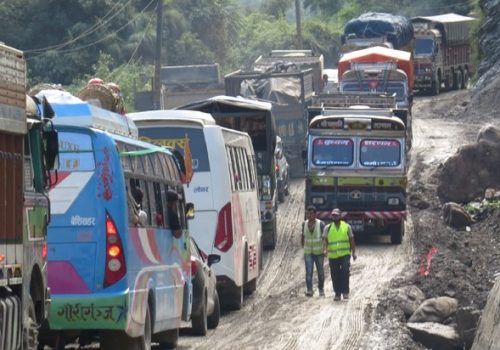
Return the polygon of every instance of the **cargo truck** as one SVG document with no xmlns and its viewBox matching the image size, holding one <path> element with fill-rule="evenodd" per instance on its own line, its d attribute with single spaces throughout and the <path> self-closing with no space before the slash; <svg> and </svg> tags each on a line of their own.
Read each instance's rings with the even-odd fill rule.
<svg viewBox="0 0 500 350">
<path fill-rule="evenodd" d="M 43 112 L 38 108 L 34 100 L 26 95 L 26 66 L 23 52 L 0 43 L 0 241 L 0 349 L 6 350 L 29 349 L 36 349 L 38 330 L 42 322 L 46 318 L 50 297 L 46 274 L 47 250 L 47 228 L 50 218 L 50 209 L 47 191 L 50 181 L 48 170 L 53 166 L 58 150 L 57 134 L 41 116 L 51 117 L 52 111 L 48 103 L 41 102 Z"/>
<path fill-rule="evenodd" d="M 416 17 L 411 19 L 414 29 L 416 41 L 414 54 L 415 88 L 421 92 L 428 92 L 435 95 L 439 94 L 444 84 L 444 88 L 448 90 L 463 89 L 467 87 L 473 72 L 470 55 L 470 25 L 475 18 L 450 13 L 441 15 Z"/>
<path fill-rule="evenodd" d="M 317 96 L 310 110 L 307 139 L 306 166 L 305 206 L 314 205 L 317 209 L 317 214 L 320 219 L 329 221 L 331 209 L 339 208 L 345 221 L 349 222 L 356 237 L 364 235 L 388 234 L 392 244 L 401 244 L 405 229 L 407 168 L 406 151 L 406 128 L 404 122 L 393 114 L 394 97 L 371 95 L 347 96 L 340 94 Z"/>
<path fill-rule="evenodd" d="M 304 142 L 307 128 L 307 108 L 310 104 L 313 93 L 313 72 L 310 68 L 302 71 L 294 70 L 287 72 L 270 71 L 265 73 L 256 71 L 250 72 L 236 71 L 225 76 L 225 82 L 226 96 L 239 96 L 264 100 L 272 104 L 272 111 L 276 124 L 278 136 L 282 139 L 284 151 L 290 167 L 290 176 L 295 177 L 304 177 L 303 163 L 300 155 L 305 146 Z"/>
<path fill-rule="evenodd" d="M 369 12 L 361 15 L 347 22 L 341 37 L 342 46 L 341 50 L 343 54 L 365 48 L 376 46 L 383 46 L 383 47 L 412 52 L 415 44 L 413 27 L 409 19 L 405 17 L 386 13 Z"/>
</svg>

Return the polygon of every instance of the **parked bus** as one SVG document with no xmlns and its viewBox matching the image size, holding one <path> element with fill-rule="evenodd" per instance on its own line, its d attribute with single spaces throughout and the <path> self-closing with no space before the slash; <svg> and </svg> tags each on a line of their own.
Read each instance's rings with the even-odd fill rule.
<svg viewBox="0 0 500 350">
<path fill-rule="evenodd" d="M 259 188 L 263 243 L 265 248 L 274 249 L 277 239 L 277 213 L 278 205 L 275 155 L 277 135 L 271 103 L 248 99 L 240 97 L 218 96 L 196 102 L 176 108 L 181 109 L 195 110 L 211 114 L 215 120 L 217 124 L 228 128 L 245 132 L 250 135 L 256 156 L 257 171 Z"/>
<path fill-rule="evenodd" d="M 190 232 L 195 238 L 200 248 L 206 255 L 217 254 L 221 256 L 221 261 L 213 267 L 217 277 L 218 289 L 221 295 L 221 302 L 240 309 L 244 291 L 253 292 L 256 288 L 256 283 L 259 272 L 259 262 L 262 258 L 259 202 L 254 150 L 248 134 L 218 126 L 210 114 L 196 111 L 172 110 L 162 110 L 129 114 L 139 129 L 140 139 L 163 146 L 176 148 L 186 157 L 192 158 L 193 176 L 189 186 L 185 186 L 186 198 L 197 207 L 196 218 L 190 222 Z"/>
<path fill-rule="evenodd" d="M 394 116 L 390 108 L 370 108 L 366 107 L 350 108 L 346 106 L 342 108 L 321 108 L 310 121 L 308 135 L 305 206 L 312 205 L 316 206 L 319 218 L 329 220 L 331 209 L 338 208 L 342 211 L 344 219 L 350 223 L 355 235 L 382 234 L 389 234 L 393 244 L 401 243 L 404 232 L 404 223 L 406 216 L 406 188 L 407 180 L 406 147 L 406 128 L 402 120 Z"/>
<path fill-rule="evenodd" d="M 47 226 L 50 220 L 47 193 L 49 182 L 49 175 L 48 171 L 53 164 L 57 155 L 57 135 L 46 118 L 51 118 L 50 114 L 37 109 L 34 101 L 25 95 L 25 63 L 23 53 L 0 43 L 0 107 L 0 350 L 33 350 L 37 348 L 37 339 L 38 329 L 46 316 L 50 299 L 50 295 L 47 285 Z"/>
<path fill-rule="evenodd" d="M 56 115 L 54 123 L 58 130 L 60 152 L 57 170 L 53 175 L 54 184 L 49 193 L 52 204 L 52 219 L 49 228 L 48 276 L 52 299 L 49 321 L 50 331 L 41 339 L 48 339 L 56 335 L 56 348 L 62 348 L 67 338 L 96 334 L 100 335 L 101 349 L 150 349 L 152 340 L 169 347 L 176 345 L 181 319 L 188 320 L 191 311 L 192 291 L 189 246 L 190 242 L 185 215 L 186 208 L 178 161 L 171 151 L 138 140 L 136 127 L 129 118 L 91 105 L 62 91 L 41 91 L 51 102 Z M 172 208 L 166 204 L 167 190 L 178 194 L 177 208 Z M 172 209 L 182 227 L 179 238 L 174 237 L 174 220 L 169 221 Z"/>
</svg>

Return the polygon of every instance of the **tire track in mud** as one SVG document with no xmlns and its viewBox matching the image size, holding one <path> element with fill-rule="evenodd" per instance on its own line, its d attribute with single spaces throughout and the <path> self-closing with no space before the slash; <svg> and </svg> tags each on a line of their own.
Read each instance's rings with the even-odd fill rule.
<svg viewBox="0 0 500 350">
<path fill-rule="evenodd" d="M 242 310 L 225 314 L 221 319 L 219 327 L 204 338 L 181 337 L 179 341 L 179 349 L 232 349 L 236 347 L 242 349 L 357 349 L 361 347 L 363 336 L 368 326 L 367 322 L 377 303 L 377 295 L 402 268 L 405 264 L 404 256 L 407 252 L 407 236 L 401 246 L 391 246 L 386 238 L 358 246 L 359 259 L 351 265 L 351 292 L 349 301 L 333 302 L 333 294 L 328 264 L 325 260 L 325 298 L 321 298 L 316 295 L 312 298 L 305 297 L 304 265 L 299 236 L 304 214 L 304 179 L 291 181 L 290 194 L 278 208 L 278 238 L 275 250 L 265 252 L 263 270 L 258 280 L 257 291 L 246 298 Z M 317 285 L 316 274 L 313 282 Z M 407 226 L 407 233 L 412 230 Z"/>
</svg>

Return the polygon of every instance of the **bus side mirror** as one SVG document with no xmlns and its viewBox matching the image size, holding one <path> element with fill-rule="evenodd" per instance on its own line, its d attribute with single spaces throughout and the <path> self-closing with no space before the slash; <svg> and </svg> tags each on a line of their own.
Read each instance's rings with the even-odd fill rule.
<svg viewBox="0 0 500 350">
<path fill-rule="evenodd" d="M 53 130 L 44 131 L 43 136 L 45 145 L 45 149 L 44 153 L 45 161 L 48 171 L 54 169 L 55 163 L 57 157 L 59 152 L 58 150 L 59 146 L 58 139 L 58 134 L 56 130 L 52 129 Z"/>
<path fill-rule="evenodd" d="M 194 204 L 192 203 L 187 203 L 186 206 L 186 219 L 190 220 L 195 218 L 195 211 Z"/>
</svg>

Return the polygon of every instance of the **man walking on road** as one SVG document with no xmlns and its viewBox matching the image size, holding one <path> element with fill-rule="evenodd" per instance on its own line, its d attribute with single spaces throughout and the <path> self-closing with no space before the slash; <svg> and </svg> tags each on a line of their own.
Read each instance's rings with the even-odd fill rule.
<svg viewBox="0 0 500 350">
<path fill-rule="evenodd" d="M 326 226 L 323 232 L 323 236 L 327 247 L 330 270 L 333 287 L 335 295 L 334 300 L 339 301 L 342 295 L 344 300 L 349 299 L 349 290 L 350 264 L 351 252 L 353 260 L 356 260 L 354 237 L 350 225 L 341 219 L 341 211 L 337 208 L 332 210 L 331 215 L 332 219 L 332 223 Z"/>
<path fill-rule="evenodd" d="M 312 282 L 314 265 L 316 265 L 318 276 L 318 287 L 320 296 L 324 296 L 324 256 L 325 247 L 322 237 L 322 233 L 325 226 L 324 222 L 316 218 L 316 208 L 313 206 L 308 206 L 306 212 L 307 220 L 304 221 L 302 230 L 301 243 L 304 250 L 304 256 L 306 272 L 306 284 L 307 290 L 305 295 L 309 297 L 313 296 Z"/>
</svg>

